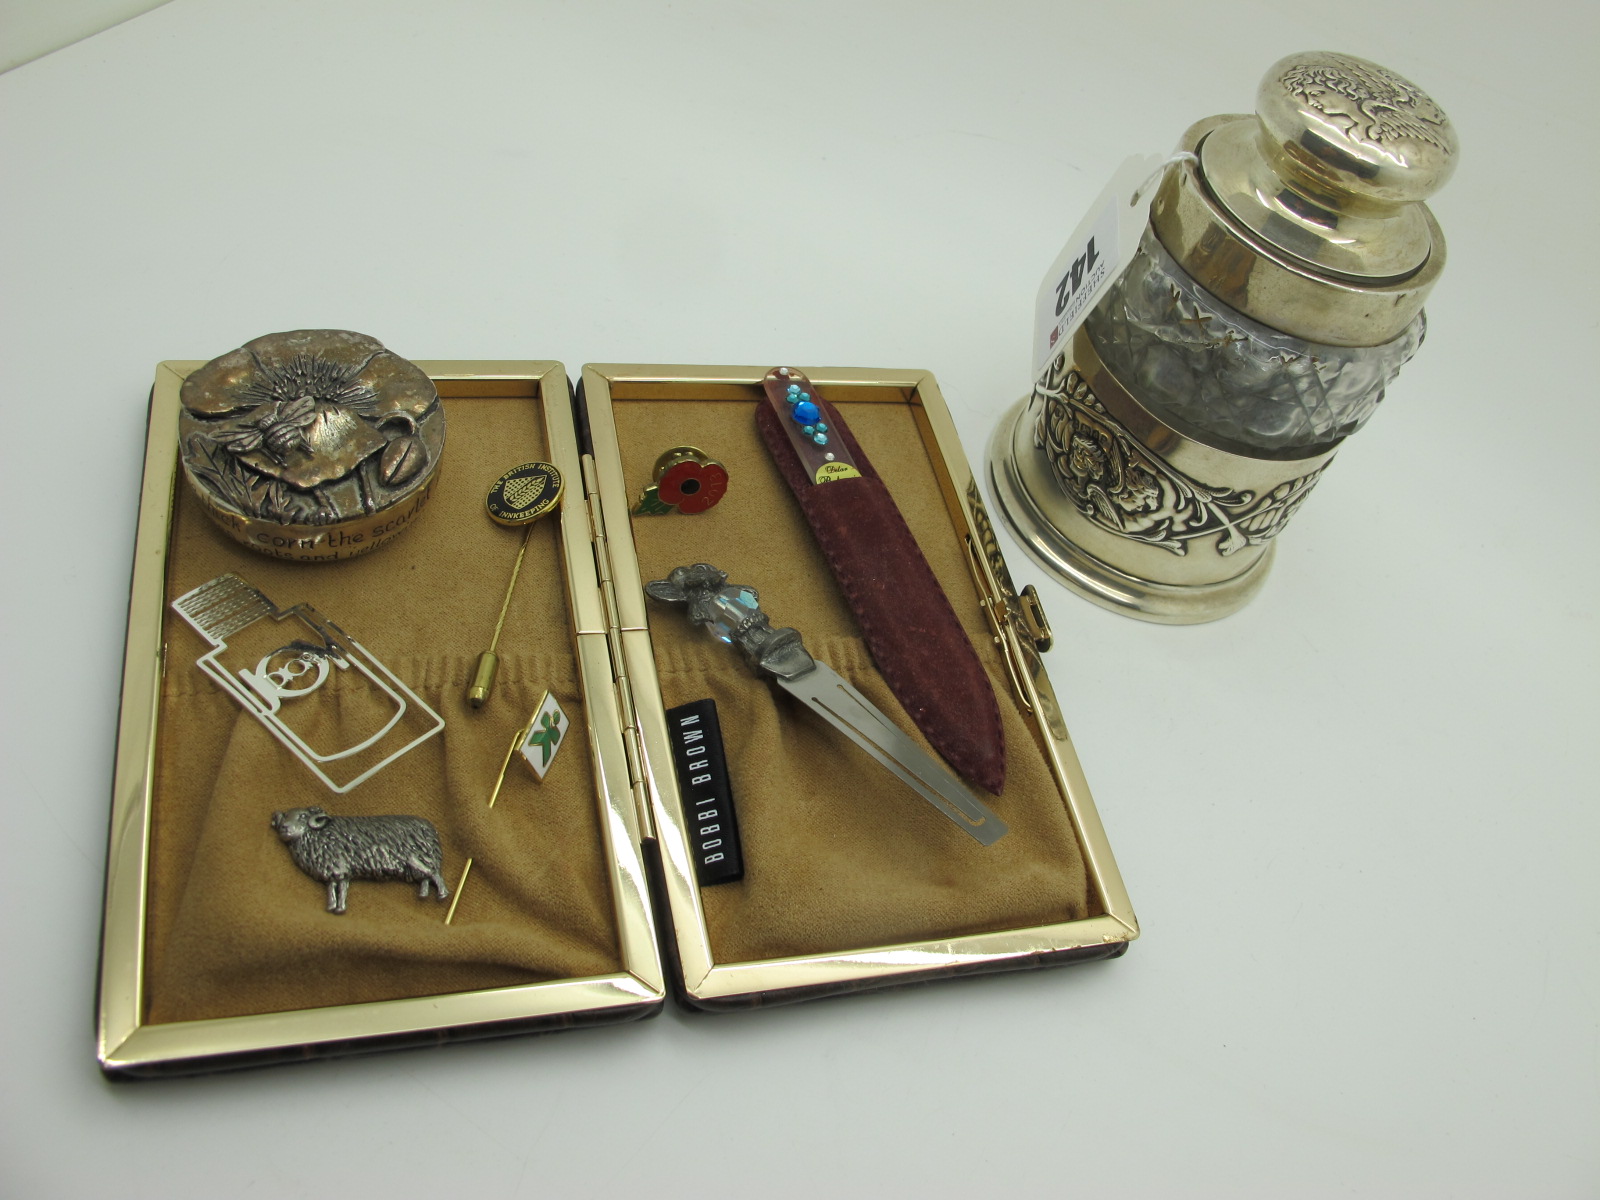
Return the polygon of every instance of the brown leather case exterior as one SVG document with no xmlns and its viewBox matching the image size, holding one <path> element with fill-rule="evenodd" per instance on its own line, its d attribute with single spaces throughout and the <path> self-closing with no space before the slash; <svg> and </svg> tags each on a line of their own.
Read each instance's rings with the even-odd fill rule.
<svg viewBox="0 0 1600 1200">
<path fill-rule="evenodd" d="M 840 415 L 797 372 L 787 378 L 767 377 L 768 402 L 757 406 L 757 427 L 813 532 L 888 686 L 929 742 L 957 773 L 994 794 L 1002 791 L 1005 778 L 1004 740 L 996 697 L 965 632 L 889 492 Z M 831 439 L 842 440 L 861 476 L 815 484 L 784 426 L 787 416 L 783 390 L 790 378 L 803 382 L 822 411 Z"/>
</svg>

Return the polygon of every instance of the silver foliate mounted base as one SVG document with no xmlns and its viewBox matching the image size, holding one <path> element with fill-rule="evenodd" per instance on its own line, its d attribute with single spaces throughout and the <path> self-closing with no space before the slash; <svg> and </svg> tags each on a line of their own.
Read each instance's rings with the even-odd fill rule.
<svg viewBox="0 0 1600 1200">
<path fill-rule="evenodd" d="M 1272 545 L 1237 577 L 1216 583 L 1186 585 L 1162 583 L 1134 577 L 1101 561 L 1067 538 L 1032 499 L 1033 490 L 1057 487 L 1040 451 L 1033 445 L 1033 411 L 1026 397 L 1007 411 L 996 427 L 987 454 L 990 487 L 999 512 L 1028 555 L 1070 589 L 1099 606 L 1130 617 L 1163 624 L 1197 624 L 1226 617 L 1247 604 L 1264 584 L 1276 548 Z"/>
</svg>

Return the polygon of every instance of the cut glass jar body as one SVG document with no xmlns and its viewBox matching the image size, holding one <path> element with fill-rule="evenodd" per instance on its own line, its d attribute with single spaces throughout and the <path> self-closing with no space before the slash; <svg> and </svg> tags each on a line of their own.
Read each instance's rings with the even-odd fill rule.
<svg viewBox="0 0 1600 1200">
<path fill-rule="evenodd" d="M 1385 69 L 1342 54 L 1293 55 L 1270 68 L 1257 94 L 1257 115 L 1207 118 L 1184 134 L 1181 160 L 1163 179 L 1132 261 L 1058 353 L 1031 395 L 1002 421 L 990 453 L 991 480 L 1001 511 L 1031 554 L 1077 591 L 1106 607 L 1155 621 L 1189 623 L 1225 616 L 1247 602 L 1264 580 L 1275 538 L 1314 485 L 1343 440 L 1363 426 L 1424 337 L 1423 302 L 1444 265 L 1444 239 L 1422 199 L 1449 177 L 1456 138 L 1444 115 L 1419 89 Z"/>
</svg>

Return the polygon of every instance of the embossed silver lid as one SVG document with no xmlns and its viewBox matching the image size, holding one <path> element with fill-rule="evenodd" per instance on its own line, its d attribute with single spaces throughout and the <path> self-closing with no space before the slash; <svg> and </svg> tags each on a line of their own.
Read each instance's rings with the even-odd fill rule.
<svg viewBox="0 0 1600 1200">
<path fill-rule="evenodd" d="M 1169 255 L 1223 303 L 1270 327 L 1317 344 L 1372 347 L 1400 336 L 1418 316 L 1446 261 L 1445 238 L 1424 200 L 1450 177 L 1458 151 L 1455 131 L 1444 114 L 1419 88 L 1382 67 L 1345 54 L 1314 52 L 1291 55 L 1270 67 L 1259 89 L 1256 115 L 1227 114 L 1204 118 L 1185 131 L 1178 148 L 1195 156 L 1167 174 L 1151 206 L 1151 225 Z"/>
<path fill-rule="evenodd" d="M 1456 132 L 1442 109 L 1420 88 L 1388 69 L 1352 55 L 1310 51 L 1286 57 L 1268 69 L 1258 90 L 1256 120 L 1236 120 L 1215 129 L 1200 147 L 1200 171 L 1211 193 L 1247 231 L 1313 270 L 1361 284 L 1396 282 L 1419 272 L 1434 250 L 1433 224 L 1423 204 L 1453 173 L 1458 150 Z"/>
</svg>

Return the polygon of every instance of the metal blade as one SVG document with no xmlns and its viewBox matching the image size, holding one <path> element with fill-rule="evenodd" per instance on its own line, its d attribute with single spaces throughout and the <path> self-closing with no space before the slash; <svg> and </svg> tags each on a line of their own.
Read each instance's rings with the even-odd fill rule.
<svg viewBox="0 0 1600 1200">
<path fill-rule="evenodd" d="M 815 669 L 793 678 L 779 678 L 775 681 L 818 713 L 980 843 L 989 846 L 1007 832 L 1007 825 L 951 774 L 831 668 L 819 661 Z"/>
</svg>

